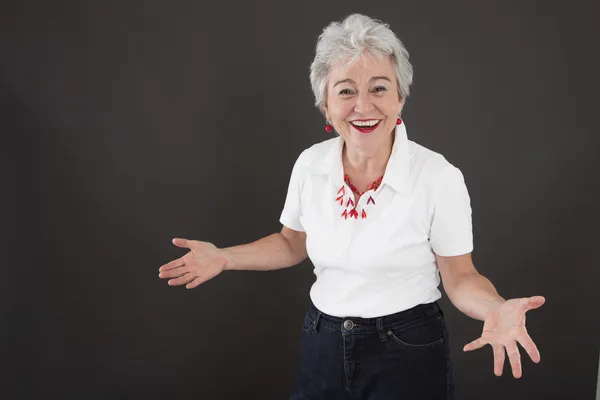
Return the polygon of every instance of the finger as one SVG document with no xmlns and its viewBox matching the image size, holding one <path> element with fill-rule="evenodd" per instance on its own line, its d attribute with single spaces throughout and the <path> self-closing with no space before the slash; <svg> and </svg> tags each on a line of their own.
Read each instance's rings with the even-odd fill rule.
<svg viewBox="0 0 600 400">
<path fill-rule="evenodd" d="M 500 345 L 493 345 L 494 363 L 494 372 L 496 376 L 501 376 L 502 374 L 505 361 L 505 350 L 504 346 Z"/>
<path fill-rule="evenodd" d="M 176 268 L 181 267 L 185 265 L 185 262 L 182 257 L 177 259 L 172 261 L 166 264 L 165 264 L 159 268 L 159 272 L 167 271 Z"/>
<path fill-rule="evenodd" d="M 524 334 L 524 335 L 518 338 L 518 341 L 525 350 L 533 362 L 538 363 L 540 362 L 541 358 L 539 351 L 537 347 L 531 338 L 528 334 Z"/>
<path fill-rule="evenodd" d="M 479 338 L 471 342 L 464 346 L 463 351 L 470 351 L 478 349 L 482 347 L 488 343 L 484 340 L 485 339 Z"/>
<path fill-rule="evenodd" d="M 188 266 L 184 266 L 184 267 L 177 268 L 165 271 L 159 273 L 159 277 L 162 278 L 177 278 L 184 275 L 189 272 L 190 272 L 190 270 Z"/>
<path fill-rule="evenodd" d="M 532 309 L 536 309 L 542 306 L 545 302 L 545 298 L 542 296 L 534 296 L 529 298 L 528 297 L 528 302 L 526 306 L 528 310 Z"/>
<path fill-rule="evenodd" d="M 507 351 L 514 377 L 518 379 L 522 376 L 521 358 L 516 342 L 513 341 L 506 345 L 506 351 Z"/>
<path fill-rule="evenodd" d="M 169 280 L 168 283 L 171 286 L 178 286 L 189 283 L 190 282 L 195 279 L 195 275 L 191 273 L 187 273 L 181 277 L 174 279 Z"/>
<path fill-rule="evenodd" d="M 195 288 L 208 280 L 206 277 L 201 276 L 196 278 L 191 282 L 186 285 L 186 289 L 191 289 Z"/>
<path fill-rule="evenodd" d="M 172 241 L 173 244 L 178 247 L 191 249 L 192 243 L 192 241 L 186 239 L 180 238 L 174 238 Z"/>
</svg>

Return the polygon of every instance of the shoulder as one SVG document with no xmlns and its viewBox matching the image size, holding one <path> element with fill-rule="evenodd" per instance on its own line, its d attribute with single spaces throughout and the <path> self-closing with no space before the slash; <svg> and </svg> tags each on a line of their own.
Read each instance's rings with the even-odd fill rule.
<svg viewBox="0 0 600 400">
<path fill-rule="evenodd" d="M 324 163 L 325 163 L 332 152 L 339 144 L 341 138 L 337 137 L 335 138 L 329 139 L 315 144 L 303 150 L 296 160 L 295 168 L 307 171 L 317 168 Z"/>
<path fill-rule="evenodd" d="M 430 189 L 435 188 L 442 179 L 451 175 L 456 176 L 461 174 L 460 170 L 449 161 L 443 155 L 413 141 L 409 140 L 410 170 L 410 174 L 414 182 Z"/>
</svg>

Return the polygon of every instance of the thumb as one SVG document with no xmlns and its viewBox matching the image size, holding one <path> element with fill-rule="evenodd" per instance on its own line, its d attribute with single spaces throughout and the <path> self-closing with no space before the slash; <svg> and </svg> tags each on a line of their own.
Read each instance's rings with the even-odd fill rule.
<svg viewBox="0 0 600 400">
<path fill-rule="evenodd" d="M 541 307 L 545 302 L 545 297 L 541 296 L 534 296 L 529 298 L 527 303 L 528 309 L 535 309 Z"/>
<path fill-rule="evenodd" d="M 469 351 L 476 350 L 486 345 L 487 344 L 486 340 L 485 342 L 481 337 L 467 344 L 463 347 L 463 351 Z"/>
<path fill-rule="evenodd" d="M 192 247 L 192 241 L 182 238 L 174 238 L 172 241 L 173 244 L 178 247 L 182 248 L 186 248 L 191 249 Z"/>
</svg>

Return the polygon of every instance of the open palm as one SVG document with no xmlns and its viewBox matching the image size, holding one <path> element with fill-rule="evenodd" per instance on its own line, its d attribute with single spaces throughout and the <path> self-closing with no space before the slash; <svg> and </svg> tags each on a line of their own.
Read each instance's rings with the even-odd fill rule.
<svg viewBox="0 0 600 400">
<path fill-rule="evenodd" d="M 470 351 L 478 349 L 489 343 L 492 347 L 494 355 L 494 373 L 498 376 L 502 375 L 505 358 L 507 352 L 508 354 L 514 378 L 520 378 L 522 374 L 521 357 L 517 346 L 517 342 L 524 348 L 534 363 L 540 362 L 540 354 L 535 344 L 527 332 L 525 324 L 525 315 L 527 311 L 541 307 L 545 303 L 545 298 L 541 296 L 532 296 L 534 297 L 511 299 L 507 301 L 499 307 L 490 311 L 484 323 L 483 330 L 481 337 L 466 345 L 463 351 Z"/>
<path fill-rule="evenodd" d="M 187 254 L 179 258 L 161 266 L 159 269 L 159 278 L 168 279 L 168 284 L 172 286 L 186 285 L 186 289 L 191 289 L 213 278 L 222 272 L 226 268 L 227 261 L 222 250 L 218 248 L 212 243 L 179 238 L 175 238 L 172 243 L 179 248 L 186 248 L 190 250 Z"/>
</svg>

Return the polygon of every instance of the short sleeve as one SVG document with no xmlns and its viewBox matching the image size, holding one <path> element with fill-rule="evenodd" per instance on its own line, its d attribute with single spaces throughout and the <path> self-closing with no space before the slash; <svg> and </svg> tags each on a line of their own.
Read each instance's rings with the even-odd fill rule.
<svg viewBox="0 0 600 400">
<path fill-rule="evenodd" d="M 434 194 L 434 202 L 430 230 L 430 245 L 436 254 L 442 256 L 457 256 L 473 252 L 472 213 L 470 199 L 463 175 L 460 170 L 449 164 L 443 171 L 437 184 Z"/>
<path fill-rule="evenodd" d="M 304 232 L 305 230 L 300 221 L 300 218 L 302 214 L 301 199 L 301 195 L 307 172 L 307 168 L 304 161 L 305 152 L 303 152 L 296 161 L 292 170 L 285 203 L 280 218 L 282 225 L 294 230 Z"/>
</svg>

